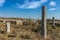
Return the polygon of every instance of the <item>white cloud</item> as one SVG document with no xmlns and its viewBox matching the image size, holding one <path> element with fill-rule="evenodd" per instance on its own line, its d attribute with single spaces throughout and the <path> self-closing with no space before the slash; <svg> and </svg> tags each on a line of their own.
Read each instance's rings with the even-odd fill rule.
<svg viewBox="0 0 60 40">
<path fill-rule="evenodd" d="M 18 3 L 16 4 L 18 8 L 36 8 L 40 7 L 43 3 L 47 2 L 49 0 L 46 0 L 34 1 L 29 2 L 29 0 L 27 1 L 25 1 L 25 3 L 21 5 Z"/>
<path fill-rule="evenodd" d="M 38 8 L 41 4 L 41 2 L 39 1 L 35 2 L 32 2 L 28 4 L 26 8 Z"/>
<path fill-rule="evenodd" d="M 50 3 L 51 6 L 56 6 L 56 2 L 52 1 Z"/>
<path fill-rule="evenodd" d="M 3 6 L 3 5 L 5 1 L 6 0 L 0 0 L 0 7 Z"/>
<path fill-rule="evenodd" d="M 57 9 L 55 8 L 52 8 L 48 10 L 53 11 Z"/>
</svg>

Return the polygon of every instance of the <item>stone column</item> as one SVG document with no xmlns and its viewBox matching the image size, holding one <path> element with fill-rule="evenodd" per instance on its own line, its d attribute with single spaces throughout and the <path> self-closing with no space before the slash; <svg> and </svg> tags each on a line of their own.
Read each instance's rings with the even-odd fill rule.
<svg viewBox="0 0 60 40">
<path fill-rule="evenodd" d="M 55 18 L 53 16 L 52 21 L 52 28 L 54 28 L 55 24 Z"/>
<path fill-rule="evenodd" d="M 7 28 L 7 32 L 10 32 L 10 22 L 6 22 Z"/>
<path fill-rule="evenodd" d="M 5 21 L 7 20 L 3 20 L 3 23 L 7 22 Z"/>
<path fill-rule="evenodd" d="M 44 40 L 47 38 L 47 34 L 46 23 L 46 7 L 44 5 L 42 8 L 42 17 L 41 28 L 41 34 Z"/>
</svg>

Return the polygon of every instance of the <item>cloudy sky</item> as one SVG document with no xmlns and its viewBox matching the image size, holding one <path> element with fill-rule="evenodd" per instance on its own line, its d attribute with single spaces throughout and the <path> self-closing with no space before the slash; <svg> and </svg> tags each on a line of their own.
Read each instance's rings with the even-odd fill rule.
<svg viewBox="0 0 60 40">
<path fill-rule="evenodd" d="M 50 18 L 55 17 L 56 19 L 60 19 L 60 9 L 59 11 L 60 7 L 60 0 L 0 0 L 0 17 L 13 17 L 26 18 L 30 18 L 37 19 L 41 19 L 41 17 L 42 11 L 41 13 L 42 9 L 42 6 L 45 5 L 46 7 L 46 12 L 47 16 L 45 17 Z"/>
</svg>

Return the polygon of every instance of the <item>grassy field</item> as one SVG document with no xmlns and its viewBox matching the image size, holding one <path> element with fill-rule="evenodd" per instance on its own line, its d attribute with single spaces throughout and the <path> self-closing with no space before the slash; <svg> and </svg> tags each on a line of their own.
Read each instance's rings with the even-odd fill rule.
<svg viewBox="0 0 60 40">
<path fill-rule="evenodd" d="M 41 27 L 40 29 L 41 25 L 37 26 L 35 25 L 31 26 L 33 25 L 18 25 L 20 24 L 16 25 L 12 25 L 11 23 L 11 32 L 9 33 L 6 32 L 6 24 L 4 23 L 0 23 L 0 40 L 41 40 L 41 32 L 40 34 L 41 30 Z M 49 38 L 46 40 L 60 40 L 60 24 L 59 27 L 56 23 L 56 25 L 53 29 L 52 27 L 52 24 L 47 23 L 47 36 L 48 34 L 47 38 Z"/>
</svg>

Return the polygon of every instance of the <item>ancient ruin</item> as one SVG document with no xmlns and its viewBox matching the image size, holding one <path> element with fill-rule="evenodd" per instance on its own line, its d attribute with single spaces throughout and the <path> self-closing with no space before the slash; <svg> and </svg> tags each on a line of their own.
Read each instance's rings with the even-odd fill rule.
<svg viewBox="0 0 60 40">
<path fill-rule="evenodd" d="M 59 37 L 60 39 L 60 27 L 59 29 L 60 25 L 60 20 L 56 20 L 53 16 L 52 21 L 51 19 L 47 19 L 46 16 L 46 7 L 44 6 L 42 6 L 42 19 L 40 20 L 41 19 L 34 20 L 36 19 L 32 20 L 34 19 L 30 19 L 16 18 L 0 18 L 0 39 L 3 40 L 26 40 L 24 39 L 29 40 L 47 40 L 45 39 L 52 40 L 56 40 L 54 39 L 59 40 L 60 40 Z M 53 27 L 54 28 L 56 25 L 56 29 L 57 30 L 51 28 Z"/>
<path fill-rule="evenodd" d="M 42 17 L 41 28 L 41 33 L 45 40 L 47 38 L 47 34 L 46 23 L 46 7 L 44 5 L 42 8 Z"/>
<path fill-rule="evenodd" d="M 55 26 L 55 18 L 53 16 L 52 21 L 52 28 L 56 27 Z"/>
</svg>

